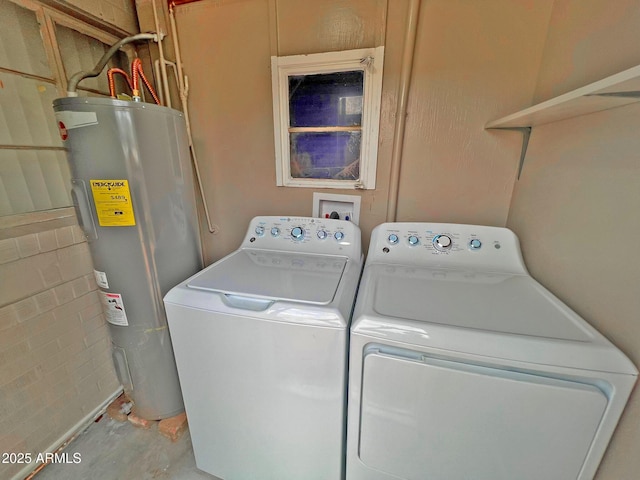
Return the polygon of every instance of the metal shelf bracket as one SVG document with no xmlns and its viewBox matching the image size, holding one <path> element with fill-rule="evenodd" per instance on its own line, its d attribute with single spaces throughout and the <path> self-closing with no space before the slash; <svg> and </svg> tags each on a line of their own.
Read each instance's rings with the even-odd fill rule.
<svg viewBox="0 0 640 480">
<path fill-rule="evenodd" d="M 529 126 L 525 127 L 490 127 L 491 129 L 498 130 L 506 130 L 517 131 L 521 133 L 523 137 L 522 141 L 522 145 L 518 168 L 517 179 L 519 180 L 521 175 L 528 146 L 529 141 L 531 135 L 532 127 Z"/>
</svg>

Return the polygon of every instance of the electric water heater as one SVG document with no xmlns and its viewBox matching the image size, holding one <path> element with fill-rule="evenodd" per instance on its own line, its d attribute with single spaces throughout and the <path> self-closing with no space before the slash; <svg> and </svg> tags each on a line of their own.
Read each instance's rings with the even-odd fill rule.
<svg viewBox="0 0 640 480">
<path fill-rule="evenodd" d="M 113 343 L 113 357 L 118 376 L 127 394 L 133 399 L 137 415 L 147 419 L 163 419 L 183 412 L 183 403 L 162 299 L 169 289 L 202 268 L 201 249 L 189 149 L 184 117 L 181 112 L 153 104 L 100 98 L 70 97 L 54 100 L 56 120 L 67 152 L 72 174 L 72 196 L 80 225 L 86 235 L 93 260 L 96 278 Z"/>
</svg>

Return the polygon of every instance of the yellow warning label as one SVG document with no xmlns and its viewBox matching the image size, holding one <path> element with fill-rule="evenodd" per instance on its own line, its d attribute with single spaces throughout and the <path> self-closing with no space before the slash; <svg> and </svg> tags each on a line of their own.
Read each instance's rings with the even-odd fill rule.
<svg viewBox="0 0 640 480">
<path fill-rule="evenodd" d="M 127 180 L 90 180 L 91 188 L 100 226 L 131 226 L 135 225 L 135 220 L 129 187 Z"/>
</svg>

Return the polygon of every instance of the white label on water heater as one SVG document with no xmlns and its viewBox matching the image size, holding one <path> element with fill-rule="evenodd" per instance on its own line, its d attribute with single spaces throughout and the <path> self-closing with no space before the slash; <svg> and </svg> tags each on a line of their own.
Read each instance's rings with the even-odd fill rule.
<svg viewBox="0 0 640 480">
<path fill-rule="evenodd" d="M 100 292 L 102 297 L 102 302 L 104 307 L 104 311 L 107 322 L 108 322 L 114 325 L 123 326 L 129 326 L 121 294 L 113 293 Z"/>
<path fill-rule="evenodd" d="M 107 277 L 105 272 L 99 271 L 94 269 L 94 274 L 97 285 L 101 288 L 109 289 L 109 286 L 107 278 Z"/>
</svg>

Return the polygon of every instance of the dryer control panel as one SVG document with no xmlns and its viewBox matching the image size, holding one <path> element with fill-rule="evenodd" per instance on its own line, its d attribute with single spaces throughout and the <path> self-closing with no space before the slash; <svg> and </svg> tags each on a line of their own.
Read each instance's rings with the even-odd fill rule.
<svg viewBox="0 0 640 480">
<path fill-rule="evenodd" d="M 254 218 L 250 223 L 241 248 L 263 249 L 268 250 L 344 256 L 360 260 L 361 254 L 361 233 L 359 227 L 349 221 L 308 217 L 265 216 Z"/>
<path fill-rule="evenodd" d="M 457 224 L 406 222 L 381 224 L 373 230 L 368 255 L 370 262 L 433 267 L 479 269 L 490 271 L 517 273 L 526 273 L 517 237 L 513 232 L 505 228 Z"/>
</svg>

